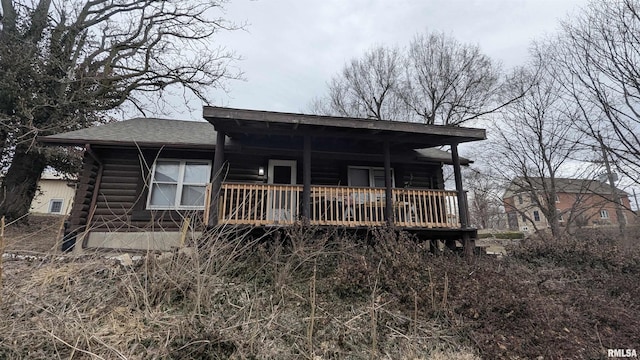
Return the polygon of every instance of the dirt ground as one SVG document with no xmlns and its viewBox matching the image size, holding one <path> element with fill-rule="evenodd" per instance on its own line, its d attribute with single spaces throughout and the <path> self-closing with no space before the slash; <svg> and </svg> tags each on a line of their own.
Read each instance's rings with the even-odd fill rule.
<svg viewBox="0 0 640 360">
<path fill-rule="evenodd" d="M 61 237 L 65 216 L 51 215 L 31 215 L 26 223 L 19 222 L 6 224 L 4 231 L 5 252 L 36 253 L 55 253 L 60 251 L 60 245 L 58 241 Z"/>
</svg>

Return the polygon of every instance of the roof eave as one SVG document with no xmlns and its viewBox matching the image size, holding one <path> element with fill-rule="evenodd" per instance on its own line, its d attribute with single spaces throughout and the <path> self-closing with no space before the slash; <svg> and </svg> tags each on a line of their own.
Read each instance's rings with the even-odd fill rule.
<svg viewBox="0 0 640 360">
<path fill-rule="evenodd" d="M 58 138 L 47 136 L 49 137 L 38 137 L 37 141 L 45 144 L 49 146 L 83 146 L 87 144 L 103 146 L 112 146 L 116 147 L 121 146 L 135 146 L 143 148 L 153 147 L 154 148 L 162 147 L 169 148 L 177 148 L 210 149 L 214 149 L 216 145 L 210 144 L 188 143 L 169 143 L 147 142 L 123 141 L 106 140 L 84 139 L 72 139 Z"/>
<path fill-rule="evenodd" d="M 264 111 L 205 106 L 203 110 L 203 117 L 218 129 L 228 133 L 253 131 L 257 133 L 264 133 L 270 123 L 291 125 L 292 131 L 297 131 L 301 126 L 309 129 L 320 128 L 332 128 L 336 134 L 342 129 L 361 130 L 369 135 L 378 133 L 387 134 L 400 134 L 404 136 L 413 136 L 412 140 L 423 139 L 424 144 L 431 144 L 426 139 L 433 137 L 444 139 L 443 144 L 449 144 L 486 140 L 486 129 L 433 125 L 427 125 L 415 123 L 354 118 Z M 252 129 L 248 126 L 243 126 L 243 122 L 247 124 L 259 125 L 264 124 L 265 128 Z"/>
</svg>

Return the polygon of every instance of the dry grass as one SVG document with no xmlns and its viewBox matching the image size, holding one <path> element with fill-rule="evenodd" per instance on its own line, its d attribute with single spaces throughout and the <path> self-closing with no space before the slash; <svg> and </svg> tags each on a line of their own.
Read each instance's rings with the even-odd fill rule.
<svg viewBox="0 0 640 360">
<path fill-rule="evenodd" d="M 384 271 L 372 275 L 372 284 L 366 297 L 343 297 L 334 290 L 336 269 L 361 246 L 344 239 L 297 228 L 276 242 L 218 233 L 207 234 L 206 246 L 167 256 L 149 256 L 129 267 L 97 254 L 80 258 L 45 257 L 40 260 L 8 260 L 1 310 L 6 315 L 0 322 L 0 358 L 93 358 L 97 359 L 204 358 L 312 358 L 317 359 L 340 358 L 429 358 L 429 354 L 442 357 L 451 354 L 473 358 L 473 352 L 459 339 L 456 327 L 447 327 L 422 313 L 417 316 L 400 310 L 396 297 L 375 286 L 376 280 Z"/>
<path fill-rule="evenodd" d="M 21 359 L 158 359 L 163 358 L 186 359 L 218 358 L 245 359 L 289 358 L 328 359 L 413 359 L 602 358 L 608 348 L 640 348 L 636 335 L 640 298 L 637 281 L 640 270 L 638 248 L 622 250 L 610 235 L 593 233 L 551 243 L 533 239 L 524 242 L 501 261 L 493 257 L 478 257 L 472 265 L 451 252 L 433 256 L 423 244 L 384 228 L 375 232 L 369 242 L 357 238 L 296 227 L 285 234 L 270 234 L 269 239 L 222 231 L 207 233 L 202 246 L 160 256 L 150 255 L 128 267 L 98 254 L 79 257 L 45 256 L 35 260 L 5 259 L 0 322 L 0 358 Z"/>
</svg>

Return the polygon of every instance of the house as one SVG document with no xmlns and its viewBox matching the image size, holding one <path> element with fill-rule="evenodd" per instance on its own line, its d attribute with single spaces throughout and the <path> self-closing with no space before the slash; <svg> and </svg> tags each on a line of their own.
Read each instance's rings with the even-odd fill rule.
<svg viewBox="0 0 640 360">
<path fill-rule="evenodd" d="M 212 107 L 204 107 L 204 122 L 140 118 L 39 138 L 44 144 L 85 147 L 83 166 L 70 219 L 70 230 L 80 237 L 84 248 L 166 249 L 179 246 L 185 240 L 184 227 L 188 224 L 197 228 L 224 226 L 267 228 L 303 223 L 311 226 L 362 229 L 386 225 L 409 230 L 421 236 L 438 239 L 464 239 L 469 246 L 476 235 L 476 230 L 468 226 L 468 215 L 460 170 L 469 160 L 458 157 L 457 144 L 485 139 L 485 130 L 411 123 Z M 453 164 L 456 176 L 456 191 L 444 190 L 442 164 Z M 451 154 L 436 148 L 443 145 L 451 145 Z"/>
<path fill-rule="evenodd" d="M 38 189 L 30 207 L 30 213 L 39 214 L 47 214 L 66 215 L 70 214 L 72 201 L 75 193 L 75 181 L 49 171 L 44 171 L 38 183 Z"/>
<path fill-rule="evenodd" d="M 556 206 L 559 216 L 559 225 L 564 226 L 570 225 L 579 227 L 590 226 L 615 225 L 619 224 L 616 207 L 611 194 L 611 188 L 609 184 L 597 180 L 587 179 L 556 178 Z M 538 206 L 534 198 L 537 195 L 542 202 L 543 184 L 541 178 L 530 178 L 528 183 L 524 178 L 515 178 L 509 185 L 504 193 L 503 200 L 510 230 L 530 231 L 544 229 L 550 227 L 549 223 Z M 631 210 L 628 194 L 620 189 L 615 189 L 622 204 L 622 213 L 627 224 L 635 215 Z M 544 180 L 549 182 L 549 178 Z"/>
</svg>

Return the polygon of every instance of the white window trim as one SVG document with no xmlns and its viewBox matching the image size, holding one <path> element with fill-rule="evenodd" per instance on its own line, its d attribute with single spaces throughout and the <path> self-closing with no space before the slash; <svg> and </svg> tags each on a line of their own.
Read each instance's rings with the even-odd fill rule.
<svg viewBox="0 0 640 360">
<path fill-rule="evenodd" d="M 601 209 L 600 212 L 600 218 L 603 219 L 610 219 L 609 214 L 607 209 Z"/>
<path fill-rule="evenodd" d="M 50 199 L 48 209 L 48 213 L 55 214 L 63 214 L 64 212 L 64 199 L 54 198 L 55 199 Z M 59 212 L 53 212 L 52 210 L 52 206 L 54 202 L 59 202 L 61 203 L 60 210 Z"/>
<path fill-rule="evenodd" d="M 210 180 L 211 174 L 211 161 L 203 159 L 183 159 L 159 158 L 154 161 L 150 175 L 147 200 L 146 209 L 151 210 L 204 210 L 204 204 L 200 206 L 196 206 L 178 205 L 181 203 L 182 189 L 184 185 L 202 185 L 206 186 Z M 173 206 L 157 205 L 151 205 L 151 200 L 153 188 L 156 165 L 158 161 L 175 161 L 179 162 L 179 172 L 175 198 Z M 187 162 L 196 162 L 207 163 L 209 170 L 209 179 L 203 183 L 185 183 L 183 182 L 186 165 Z"/>
<path fill-rule="evenodd" d="M 365 169 L 369 171 L 369 182 L 370 186 L 368 187 L 374 188 L 373 184 L 375 184 L 375 178 L 374 180 L 373 170 L 383 170 L 384 172 L 384 167 L 359 166 L 348 166 L 347 177 L 348 175 L 348 186 L 352 186 L 351 181 L 352 181 L 350 175 L 350 169 Z M 392 187 L 395 188 L 395 180 L 394 171 L 392 167 L 391 169 L 391 173 Z"/>
</svg>

